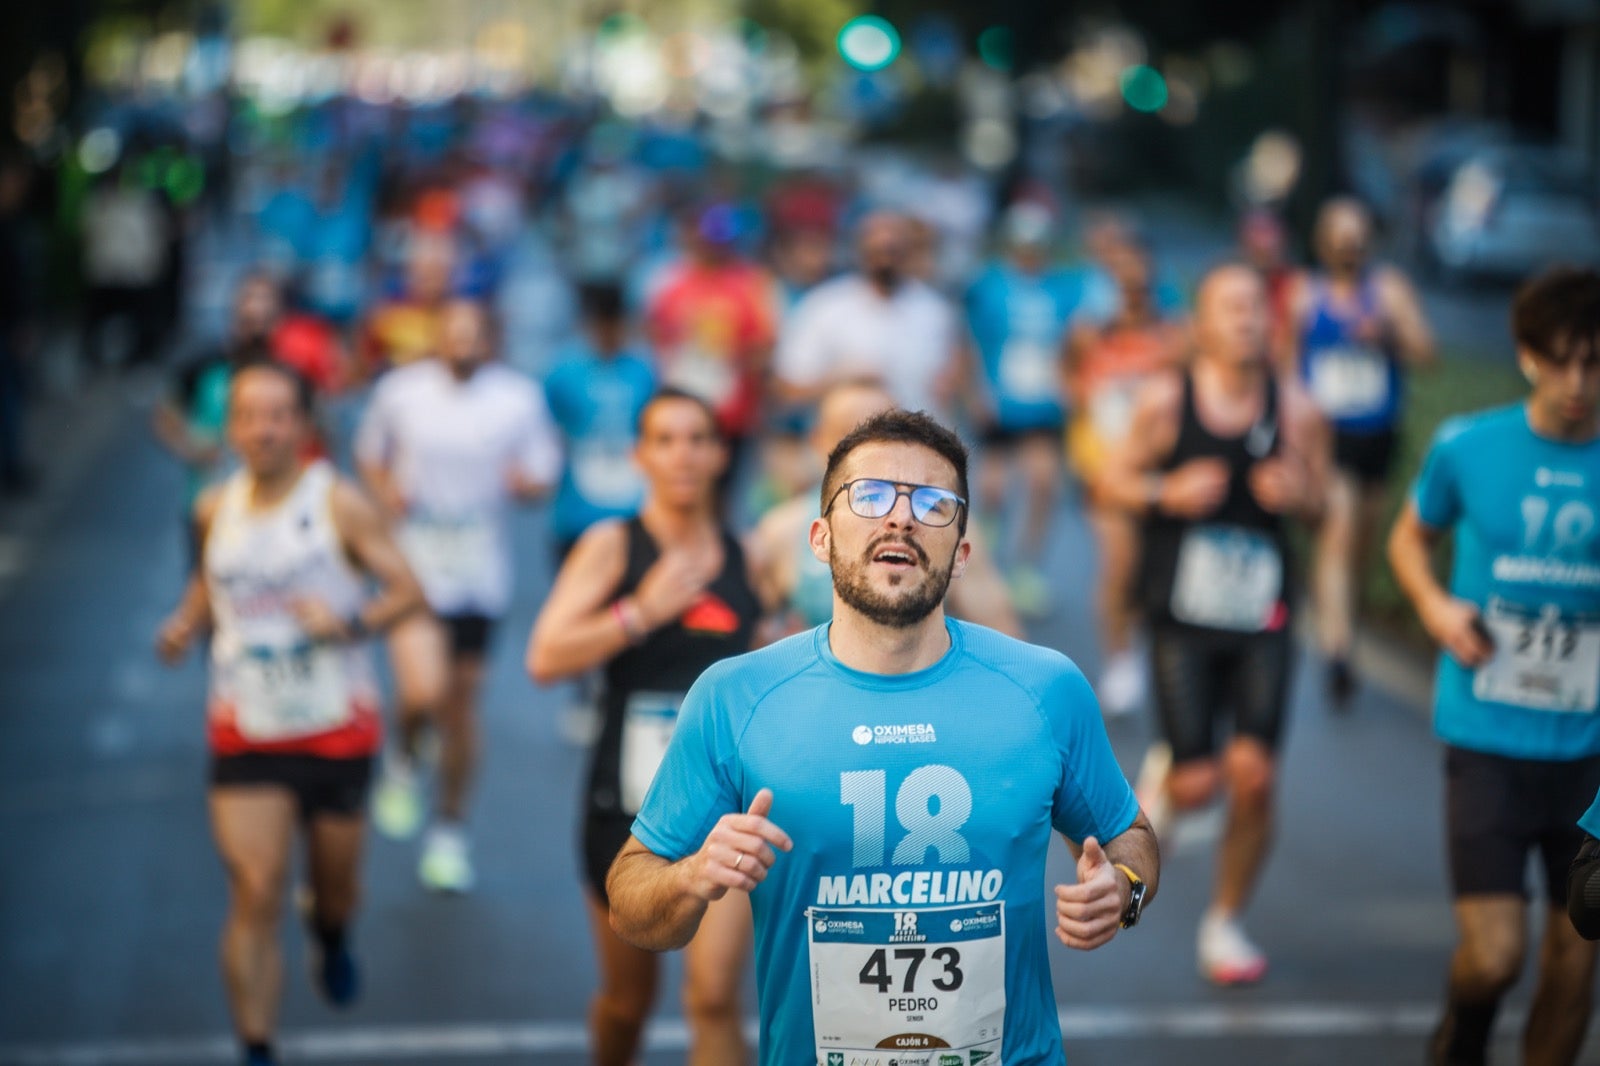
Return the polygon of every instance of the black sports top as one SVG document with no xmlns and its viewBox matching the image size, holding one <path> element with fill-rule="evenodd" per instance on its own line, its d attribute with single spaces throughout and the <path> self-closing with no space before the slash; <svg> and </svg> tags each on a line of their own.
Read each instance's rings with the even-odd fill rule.
<svg viewBox="0 0 1600 1066">
<path fill-rule="evenodd" d="M 723 567 L 695 604 L 674 621 L 651 632 L 642 642 L 621 652 L 603 668 L 604 686 L 601 699 L 602 727 L 592 758 L 588 789 L 589 805 L 599 813 L 633 815 L 633 806 L 624 802 L 623 755 L 625 733 L 634 744 L 635 731 L 628 727 L 631 711 L 658 722 L 657 737 L 662 741 L 675 720 L 676 703 L 712 662 L 750 650 L 761 607 L 748 578 L 742 547 L 732 533 L 722 531 Z M 662 553 L 637 516 L 627 520 L 627 564 L 613 597 L 630 595 Z M 642 790 L 642 781 L 634 780 L 631 791 Z M 647 747 L 652 743 L 648 736 L 641 742 Z"/>
<path fill-rule="evenodd" d="M 1290 563 L 1284 520 L 1262 507 L 1249 489 L 1250 468 L 1280 451 L 1282 439 L 1278 382 L 1268 376 L 1265 401 L 1260 415 L 1247 431 L 1235 437 L 1219 437 L 1205 428 L 1197 414 L 1193 376 L 1191 371 L 1183 379 L 1182 420 L 1175 446 L 1158 470 L 1165 474 L 1196 458 L 1221 458 L 1229 467 L 1229 484 L 1221 505 L 1210 515 L 1196 521 L 1154 511 L 1144 519 L 1140 598 L 1150 621 L 1155 624 L 1181 624 L 1203 629 L 1248 632 L 1282 628 L 1287 621 Z M 1253 608 L 1242 615 L 1232 612 L 1248 594 Z M 1195 587 L 1211 586 L 1212 591 L 1201 590 L 1200 598 L 1212 602 L 1196 608 Z M 1276 565 L 1264 553 L 1276 552 Z M 1183 573 L 1185 565 L 1196 572 Z"/>
</svg>

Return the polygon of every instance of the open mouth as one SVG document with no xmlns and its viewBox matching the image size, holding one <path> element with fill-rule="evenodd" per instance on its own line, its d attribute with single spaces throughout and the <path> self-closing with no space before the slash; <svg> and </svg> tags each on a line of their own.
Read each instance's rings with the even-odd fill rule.
<svg viewBox="0 0 1600 1066">
<path fill-rule="evenodd" d="M 883 544 L 874 549 L 870 556 L 871 562 L 895 569 L 913 569 L 921 566 L 922 552 L 914 546 L 907 544 Z"/>
</svg>

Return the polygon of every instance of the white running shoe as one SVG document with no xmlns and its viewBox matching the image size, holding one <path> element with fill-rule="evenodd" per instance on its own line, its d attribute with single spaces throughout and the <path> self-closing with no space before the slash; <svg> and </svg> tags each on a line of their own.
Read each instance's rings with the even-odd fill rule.
<svg viewBox="0 0 1600 1066">
<path fill-rule="evenodd" d="M 378 783 L 374 789 L 371 806 L 374 823 L 381 833 L 393 840 L 408 840 L 416 834 L 422 823 L 424 814 L 424 802 L 419 774 L 414 764 L 403 756 L 391 754 L 384 759 Z"/>
<path fill-rule="evenodd" d="M 1170 826 L 1172 818 L 1172 806 L 1167 787 L 1167 779 L 1172 763 L 1172 752 L 1169 744 L 1162 740 L 1155 740 L 1149 746 L 1142 761 L 1135 785 L 1136 797 L 1157 835 L 1158 839 L 1162 838 Z"/>
<path fill-rule="evenodd" d="M 1200 972 L 1203 977 L 1215 984 L 1223 986 L 1236 986 L 1257 983 L 1264 977 L 1267 969 L 1267 958 L 1246 935 L 1235 917 L 1209 910 L 1201 920 L 1197 940 L 1197 952 Z"/>
<path fill-rule="evenodd" d="M 1107 717 L 1120 718 L 1136 712 L 1146 699 L 1146 679 L 1143 659 L 1136 651 L 1128 650 L 1112 654 L 1107 659 L 1101 672 L 1097 689 L 1103 712 Z"/>
<path fill-rule="evenodd" d="M 425 837 L 418 871 L 420 880 L 425 887 L 434 892 L 461 894 L 471 891 L 475 882 L 475 873 L 472 862 L 469 842 L 461 827 L 447 824 L 431 826 Z"/>
</svg>

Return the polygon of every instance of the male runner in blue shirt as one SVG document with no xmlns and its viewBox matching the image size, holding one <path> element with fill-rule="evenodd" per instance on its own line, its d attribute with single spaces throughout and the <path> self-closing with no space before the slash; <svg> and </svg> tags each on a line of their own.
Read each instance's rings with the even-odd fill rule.
<svg viewBox="0 0 1600 1066">
<path fill-rule="evenodd" d="M 1459 942 L 1451 964 L 1447 1008 L 1433 1040 L 1431 1061 L 1442 1066 L 1483 1063 L 1499 1000 L 1519 978 L 1526 947 L 1528 852 L 1539 851 L 1548 903 L 1537 985 L 1524 1034 L 1523 1061 L 1534 1066 L 1568 1066 L 1578 1055 L 1590 1013 L 1596 953 L 1564 919 L 1568 864 L 1583 838 L 1575 823 L 1600 786 L 1600 272 L 1556 268 L 1523 286 L 1511 309 L 1518 366 L 1533 388 L 1526 402 L 1453 419 L 1441 427 L 1389 542 L 1389 556 L 1397 579 L 1440 649 L 1434 728 L 1446 745 L 1447 831 Z M 1448 590 L 1432 571 L 1432 547 L 1453 531 L 1454 565 Z"/>
<path fill-rule="evenodd" d="M 1045 949 L 1043 874 L 1051 829 L 1061 832 L 1078 856 L 1078 883 L 1054 889 L 1055 933 L 1070 948 L 1095 949 L 1134 922 L 1159 873 L 1156 841 L 1112 755 L 1093 692 L 1077 667 L 1061 655 L 944 616 L 943 596 L 966 564 L 966 453 L 958 438 L 923 414 L 892 410 L 866 421 L 830 454 L 810 545 L 832 568 L 835 601 L 832 622 L 708 669 L 685 699 L 671 747 L 608 879 L 612 926 L 627 940 L 659 951 L 679 947 L 691 938 L 708 904 L 733 889 L 752 893 L 764 1064 L 835 1066 L 869 1051 L 890 1050 L 901 1064 L 1004 1062 L 1010 1066 L 1042 1066 L 1064 1062 Z"/>
</svg>

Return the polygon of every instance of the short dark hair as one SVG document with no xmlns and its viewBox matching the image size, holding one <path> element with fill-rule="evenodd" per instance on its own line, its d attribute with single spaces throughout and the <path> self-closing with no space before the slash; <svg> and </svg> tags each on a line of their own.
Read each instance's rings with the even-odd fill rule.
<svg viewBox="0 0 1600 1066">
<path fill-rule="evenodd" d="M 1558 266 L 1545 271 L 1525 283 L 1518 291 L 1513 301 L 1511 313 L 1512 334 L 1517 344 L 1544 359 L 1564 363 L 1586 348 L 1592 353 L 1600 344 L 1600 272 L 1585 268 Z"/>
<path fill-rule="evenodd" d="M 315 416 L 316 388 L 310 378 L 296 368 L 273 357 L 265 347 L 252 346 L 234 367 L 230 381 L 235 382 L 247 371 L 265 371 L 277 374 L 292 385 L 297 412 L 309 420 Z"/>
<path fill-rule="evenodd" d="M 703 412 L 715 437 L 720 441 L 726 442 L 716 411 L 704 398 L 694 393 L 672 386 L 662 386 L 655 391 L 640 409 L 636 423 L 636 434 L 643 436 L 645 422 L 651 409 L 661 402 L 670 401 L 684 401 L 693 404 Z"/>
<path fill-rule="evenodd" d="M 586 321 L 617 322 L 625 319 L 627 313 L 625 295 L 621 286 L 612 282 L 590 282 L 579 286 L 578 299 L 581 317 Z"/>
<path fill-rule="evenodd" d="M 954 432 L 923 412 L 892 409 L 868 418 L 840 440 L 829 454 L 821 490 L 820 509 L 825 510 L 839 488 L 842 466 L 854 450 L 871 443 L 907 443 L 926 447 L 951 464 L 956 473 L 956 493 L 964 499 L 969 499 L 968 478 L 968 452 L 966 446 Z M 958 521 L 958 531 L 964 535 L 969 508 L 963 506 Z"/>
</svg>

